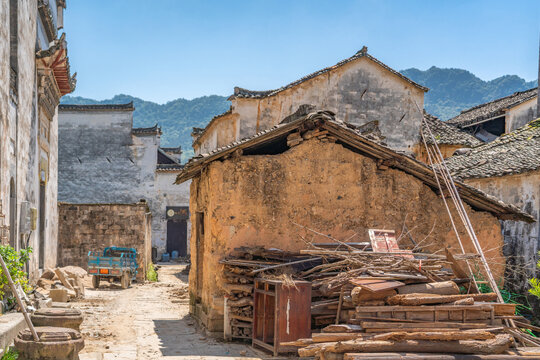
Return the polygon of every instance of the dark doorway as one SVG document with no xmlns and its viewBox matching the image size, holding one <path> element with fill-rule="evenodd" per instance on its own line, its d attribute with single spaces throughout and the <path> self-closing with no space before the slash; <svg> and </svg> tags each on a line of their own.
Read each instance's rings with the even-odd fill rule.
<svg viewBox="0 0 540 360">
<path fill-rule="evenodd" d="M 10 192 L 9 215 L 10 213 L 9 220 L 9 245 L 15 248 L 16 240 L 16 227 L 17 205 L 17 200 L 15 187 L 15 183 L 13 178 L 11 178 L 10 185 Z"/>
<path fill-rule="evenodd" d="M 46 193 L 45 195 L 46 187 L 42 181 L 40 184 L 39 213 L 39 268 L 42 269 L 44 268 L 45 248 L 45 224 L 46 212 L 45 207 L 46 201 Z"/>
<path fill-rule="evenodd" d="M 174 251 L 178 251 L 179 256 L 183 257 L 187 255 L 187 220 L 167 220 L 167 251 L 170 255 Z"/>
<path fill-rule="evenodd" d="M 192 250 L 196 252 L 196 291 L 197 301 L 200 301 L 202 294 L 203 268 L 202 261 L 203 263 L 204 245 L 204 212 L 197 212 L 195 221 L 196 241 L 196 249 Z"/>
<path fill-rule="evenodd" d="M 172 255 L 172 251 L 178 251 L 178 255 L 182 257 L 187 256 L 187 223 L 189 216 L 188 207 L 173 206 L 175 207 L 167 207 L 166 211 L 167 225 L 167 237 L 166 244 L 167 252 Z"/>
</svg>

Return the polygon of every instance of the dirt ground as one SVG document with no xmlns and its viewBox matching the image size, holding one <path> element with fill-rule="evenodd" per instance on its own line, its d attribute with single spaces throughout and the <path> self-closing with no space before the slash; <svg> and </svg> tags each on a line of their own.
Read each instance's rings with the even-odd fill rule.
<svg viewBox="0 0 540 360">
<path fill-rule="evenodd" d="M 132 284 L 129 289 L 123 290 L 115 284 L 102 284 L 98 290 L 87 288 L 85 299 L 73 303 L 73 307 L 81 309 L 86 316 L 80 330 L 85 339 L 85 347 L 80 354 L 80 360 L 101 360 L 120 359 L 124 360 L 177 359 L 262 359 L 271 357 L 253 349 L 248 344 L 228 343 L 206 336 L 189 314 L 187 274 L 181 272 L 187 265 L 174 264 L 162 266 L 158 271 L 159 283 Z"/>
</svg>

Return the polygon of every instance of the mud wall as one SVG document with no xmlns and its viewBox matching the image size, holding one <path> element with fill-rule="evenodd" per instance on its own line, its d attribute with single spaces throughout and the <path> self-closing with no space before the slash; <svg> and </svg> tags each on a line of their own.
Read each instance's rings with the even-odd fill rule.
<svg viewBox="0 0 540 360">
<path fill-rule="evenodd" d="M 280 155 L 243 156 L 238 158 L 213 163 L 192 181 L 190 206 L 192 226 L 191 247 L 192 270 L 190 274 L 190 286 L 192 305 L 198 301 L 210 330 L 218 330 L 222 314 L 221 269 L 218 261 L 238 246 L 259 246 L 280 248 L 284 250 L 298 250 L 306 247 L 300 236 L 310 239 L 311 235 L 293 223 L 297 223 L 337 238 L 353 241 L 368 241 L 367 230 L 371 228 L 395 229 L 399 236 L 405 222 L 414 239 L 433 251 L 448 246 L 458 248 L 443 202 L 432 190 L 416 178 L 394 169 L 378 170 L 375 161 L 346 149 L 338 144 L 324 143 L 312 138 Z M 480 240 L 498 278 L 502 279 L 504 267 L 501 248 L 503 240 L 498 220 L 490 213 L 474 211 L 468 208 L 471 219 Z M 204 233 L 197 244 L 198 222 L 203 217 Z M 406 236 L 402 246 L 411 246 Z M 460 227 L 461 235 L 465 238 L 464 228 Z M 466 246 L 466 251 L 472 251 L 472 246 Z M 197 275 L 201 281 L 197 285 Z"/>
<path fill-rule="evenodd" d="M 88 251 L 101 251 L 107 246 L 134 247 L 137 251 L 137 259 L 139 266 L 137 278 L 141 280 L 145 280 L 147 267 L 151 260 L 151 217 L 146 203 L 130 204 L 77 204 L 59 203 L 58 260 L 58 266 L 74 265 L 87 269 Z"/>
</svg>

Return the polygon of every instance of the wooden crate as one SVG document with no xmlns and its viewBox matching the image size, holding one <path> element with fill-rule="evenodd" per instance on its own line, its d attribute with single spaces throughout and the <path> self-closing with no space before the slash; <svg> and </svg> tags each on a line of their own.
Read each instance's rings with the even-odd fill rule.
<svg viewBox="0 0 540 360">
<path fill-rule="evenodd" d="M 294 286 L 288 285 L 280 281 L 272 280 L 256 279 L 254 290 L 254 316 L 252 345 L 261 347 L 270 351 L 276 356 L 280 353 L 296 351 L 296 347 L 281 346 L 281 343 L 309 337 L 311 336 L 311 283 L 304 281 L 295 281 Z"/>
</svg>

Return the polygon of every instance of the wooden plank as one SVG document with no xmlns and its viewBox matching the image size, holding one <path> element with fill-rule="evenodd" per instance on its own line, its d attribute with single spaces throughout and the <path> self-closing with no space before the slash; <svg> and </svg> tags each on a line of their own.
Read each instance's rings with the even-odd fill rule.
<svg viewBox="0 0 540 360">
<path fill-rule="evenodd" d="M 393 352 L 388 352 L 384 353 L 348 353 L 344 354 L 343 360 L 420 360 L 535 360 L 540 359 L 540 357 L 536 357 L 522 356 L 514 354 L 499 354 L 491 355 L 473 354 L 475 355 L 467 354 L 442 354 L 434 353 L 432 354 L 416 352 L 399 353 Z"/>
<path fill-rule="evenodd" d="M 412 305 L 414 306 L 432 304 L 439 304 L 450 303 L 468 298 L 472 298 L 476 301 L 493 301 L 497 300 L 497 294 L 493 293 L 488 293 L 484 294 L 469 294 L 449 295 L 427 294 L 402 294 L 391 297 L 386 300 L 389 305 Z M 502 312 L 510 308 L 508 307 L 502 306 L 500 311 Z M 493 303 L 493 307 L 496 308 L 497 303 Z M 499 305 L 505 305 L 504 303 Z"/>
<path fill-rule="evenodd" d="M 352 285 L 363 287 L 361 288 L 371 292 L 375 292 L 393 289 L 403 286 L 405 286 L 405 283 L 397 281 L 391 280 L 383 280 L 375 278 L 356 278 L 349 281 Z"/>
<path fill-rule="evenodd" d="M 482 323 L 467 323 L 445 322 L 417 322 L 413 323 L 405 322 L 380 322 L 364 321 L 360 323 L 361 327 L 365 329 L 371 328 L 386 329 L 398 329 L 421 328 L 435 328 L 464 329 L 487 328 L 486 324 Z"/>
<path fill-rule="evenodd" d="M 472 281 L 474 275 L 470 273 L 469 268 L 467 264 L 464 260 L 457 260 L 448 248 L 445 248 L 445 252 L 447 259 L 451 264 L 451 267 L 455 275 L 460 278 L 466 278 L 471 279 L 469 282 L 469 293 L 480 293 L 474 281 Z"/>
<path fill-rule="evenodd" d="M 345 324 L 337 324 L 339 325 L 332 324 L 322 329 L 322 332 L 327 333 L 344 333 L 359 332 L 363 330 L 362 326 L 357 325 Z"/>
<path fill-rule="evenodd" d="M 417 306 L 402 306 L 398 305 L 392 306 L 360 306 L 355 310 L 359 313 L 386 312 L 391 312 L 408 311 L 412 312 L 419 311 L 434 311 L 438 310 L 445 311 L 453 311 L 466 309 L 466 310 L 489 311 L 493 308 L 493 304 L 486 304 L 464 305 L 439 305 Z"/>
</svg>

